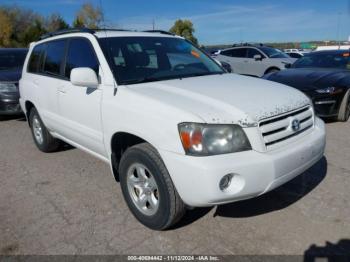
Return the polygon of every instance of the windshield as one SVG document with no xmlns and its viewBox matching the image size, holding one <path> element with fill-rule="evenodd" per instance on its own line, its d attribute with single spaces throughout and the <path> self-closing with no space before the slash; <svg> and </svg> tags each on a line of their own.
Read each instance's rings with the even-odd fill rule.
<svg viewBox="0 0 350 262">
<path fill-rule="evenodd" d="M 0 70 L 9 70 L 13 69 L 22 68 L 23 66 L 27 51 L 23 50 L 10 51 L 8 50 L 0 50 Z"/>
<path fill-rule="evenodd" d="M 269 47 L 259 47 L 259 49 L 263 51 L 269 58 L 291 58 L 288 55 L 281 51 L 281 50 Z"/>
<path fill-rule="evenodd" d="M 349 53 L 309 53 L 311 54 L 306 54 L 306 55 L 295 62 L 292 66 L 294 68 L 331 68 L 346 69 L 350 70 L 350 64 Z"/>
<path fill-rule="evenodd" d="M 105 54 L 108 58 L 112 70 L 117 80 L 118 84 L 131 84 L 172 79 L 224 73 L 224 71 L 219 65 L 200 50 L 185 40 L 173 37 L 115 37 L 111 38 L 101 38 L 100 42 Z"/>
</svg>

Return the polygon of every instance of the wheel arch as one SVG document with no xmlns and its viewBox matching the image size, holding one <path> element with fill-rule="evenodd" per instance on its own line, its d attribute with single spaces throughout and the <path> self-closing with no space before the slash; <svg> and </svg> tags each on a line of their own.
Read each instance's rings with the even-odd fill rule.
<svg viewBox="0 0 350 262">
<path fill-rule="evenodd" d="M 272 70 L 276 70 L 281 71 L 281 69 L 276 66 L 272 66 L 268 68 L 264 73 L 264 75 L 268 73 Z"/>
<path fill-rule="evenodd" d="M 111 137 L 110 141 L 111 163 L 113 174 L 117 182 L 119 182 L 119 172 L 118 172 L 120 160 L 124 152 L 129 148 L 135 145 L 143 143 L 148 143 L 154 147 L 156 148 L 155 146 L 146 139 L 130 132 L 123 131 L 119 131 L 115 133 Z"/>
<path fill-rule="evenodd" d="M 29 118 L 30 110 L 31 112 L 32 108 L 36 108 L 34 104 L 30 101 L 29 100 L 25 101 L 25 115 L 28 123 L 30 126 Z"/>
</svg>

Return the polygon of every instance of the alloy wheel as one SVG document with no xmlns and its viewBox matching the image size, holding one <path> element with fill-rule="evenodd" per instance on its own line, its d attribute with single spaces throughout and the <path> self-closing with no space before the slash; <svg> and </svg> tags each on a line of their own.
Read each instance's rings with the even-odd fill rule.
<svg viewBox="0 0 350 262">
<path fill-rule="evenodd" d="M 158 186 L 154 177 L 150 171 L 143 165 L 139 163 L 134 163 L 129 169 L 127 175 L 127 181 L 128 193 L 136 207 L 145 215 L 150 216 L 154 215 L 157 211 L 159 206 L 159 193 Z"/>
</svg>

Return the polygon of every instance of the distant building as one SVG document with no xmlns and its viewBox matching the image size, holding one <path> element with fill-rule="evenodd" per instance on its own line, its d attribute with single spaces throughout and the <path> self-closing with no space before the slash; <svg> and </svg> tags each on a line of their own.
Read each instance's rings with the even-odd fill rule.
<svg viewBox="0 0 350 262">
<path fill-rule="evenodd" d="M 348 50 L 350 49 L 350 45 L 331 45 L 329 46 L 318 46 L 315 51 L 330 50 Z"/>
</svg>

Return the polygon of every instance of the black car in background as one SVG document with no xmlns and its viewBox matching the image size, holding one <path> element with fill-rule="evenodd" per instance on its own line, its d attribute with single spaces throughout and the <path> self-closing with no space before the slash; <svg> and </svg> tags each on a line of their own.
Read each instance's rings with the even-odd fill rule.
<svg viewBox="0 0 350 262">
<path fill-rule="evenodd" d="M 19 95 L 18 82 L 21 77 L 22 69 L 26 55 L 28 51 L 27 49 L 13 48 L 0 48 L 0 115 L 15 115 L 21 113 L 21 109 L 19 103 Z"/>
<path fill-rule="evenodd" d="M 313 102 L 316 114 L 321 117 L 326 118 L 333 118 L 342 121 L 348 121 L 350 114 L 350 52 L 347 50 L 334 50 L 330 51 L 321 51 L 309 53 L 296 61 L 289 69 L 265 75 L 263 78 L 269 80 L 277 82 L 291 86 L 303 92 L 311 98 Z"/>
</svg>

